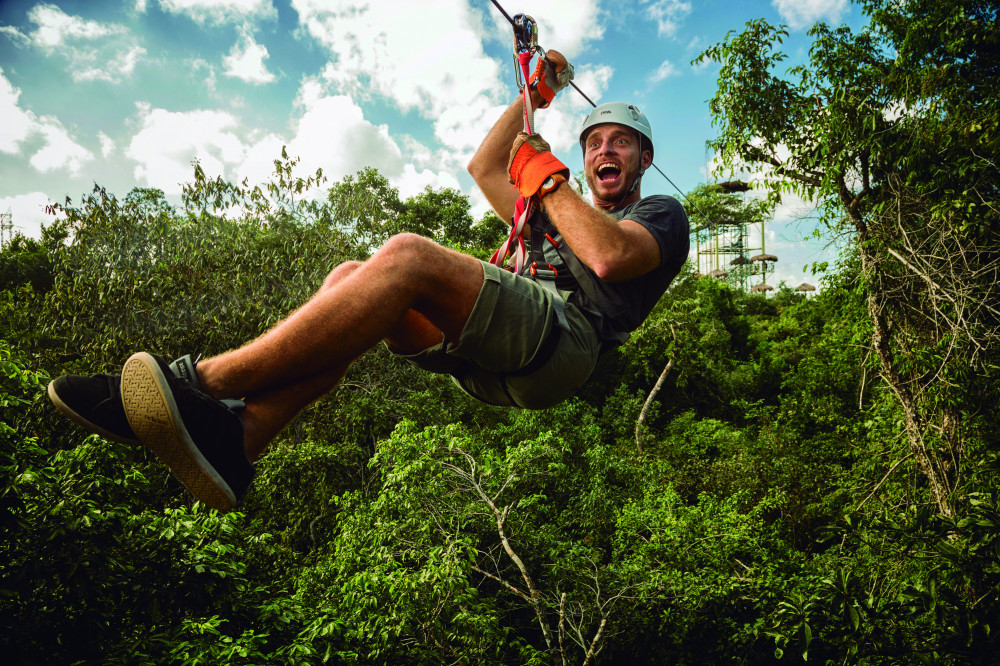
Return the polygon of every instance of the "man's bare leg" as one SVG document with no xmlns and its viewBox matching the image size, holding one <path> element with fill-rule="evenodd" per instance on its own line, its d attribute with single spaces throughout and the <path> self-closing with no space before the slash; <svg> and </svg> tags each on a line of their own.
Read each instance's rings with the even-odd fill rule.
<svg viewBox="0 0 1000 666">
<path fill-rule="evenodd" d="M 396 237 L 367 262 L 345 264 L 332 272 L 318 293 L 300 309 L 258 339 L 237 350 L 199 362 L 198 371 L 203 388 L 216 398 L 247 396 L 247 408 L 242 416 L 245 428 L 244 445 L 249 459 L 256 460 L 276 434 L 303 408 L 333 388 L 354 359 L 383 338 L 405 352 L 415 352 L 448 339 L 457 340 L 477 297 L 483 280 L 480 261 L 413 235 Z"/>
</svg>

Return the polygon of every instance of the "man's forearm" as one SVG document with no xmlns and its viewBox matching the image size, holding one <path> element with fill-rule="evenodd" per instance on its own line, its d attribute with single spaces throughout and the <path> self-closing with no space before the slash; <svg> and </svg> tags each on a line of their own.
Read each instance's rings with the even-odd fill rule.
<svg viewBox="0 0 1000 666">
<path fill-rule="evenodd" d="M 541 200 L 544 210 L 577 257 L 601 278 L 612 282 L 634 278 L 655 268 L 659 261 L 659 247 L 648 230 L 632 220 L 619 221 L 606 213 L 589 205 L 571 188 L 564 184 Z"/>
<path fill-rule="evenodd" d="M 513 212 L 513 208 L 518 195 L 510 184 L 507 171 L 507 165 L 512 145 L 517 135 L 523 128 L 523 99 L 519 96 L 504 112 L 488 133 L 474 155 L 468 166 L 468 170 L 496 212 L 504 219 L 509 219 Z M 534 110 L 543 100 L 536 91 L 532 91 L 530 98 Z"/>
</svg>

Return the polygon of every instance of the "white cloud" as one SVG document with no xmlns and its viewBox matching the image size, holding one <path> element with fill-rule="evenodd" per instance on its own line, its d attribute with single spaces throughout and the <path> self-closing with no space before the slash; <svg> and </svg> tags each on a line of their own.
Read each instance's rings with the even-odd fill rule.
<svg viewBox="0 0 1000 666">
<path fill-rule="evenodd" d="M 274 160 L 280 159 L 282 148 L 288 145 L 288 140 L 271 132 L 254 141 L 246 150 L 243 161 L 235 169 L 235 179 L 241 182 L 245 178 L 251 186 L 265 183 L 274 175 Z M 294 158 L 295 154 L 289 156 Z"/>
<path fill-rule="evenodd" d="M 121 51 L 109 61 L 103 62 L 103 67 L 78 68 L 72 71 L 73 80 L 78 81 L 104 80 L 112 83 L 117 82 L 132 75 L 141 57 L 147 53 L 146 49 L 135 44 L 126 52 Z"/>
<path fill-rule="evenodd" d="M 37 130 L 44 136 L 45 145 L 34 154 L 28 162 L 37 170 L 46 173 L 64 168 L 74 175 L 78 174 L 83 165 L 93 160 L 95 155 L 76 142 L 58 120 L 51 116 L 43 116 Z"/>
<path fill-rule="evenodd" d="M 4 75 L 0 67 L 0 125 L 5 129 L 0 134 L 0 152 L 18 155 L 21 150 L 21 144 L 30 138 L 41 134 L 45 144 L 33 154 L 29 161 L 32 167 L 41 172 L 46 173 L 63 168 L 74 174 L 78 173 L 81 167 L 95 158 L 91 152 L 76 142 L 58 119 L 52 116 L 43 116 L 39 120 L 32 111 L 23 109 L 19 105 L 20 90 L 14 87 Z"/>
<path fill-rule="evenodd" d="M 434 132 L 437 139 L 449 152 L 449 156 L 454 160 L 454 164 L 464 166 L 507 106 L 506 102 L 497 104 L 485 96 L 481 96 L 461 105 L 446 107 L 439 112 L 434 123 Z"/>
<path fill-rule="evenodd" d="M 478 188 L 474 188 L 472 192 L 468 194 L 470 205 L 470 213 L 475 220 L 481 219 L 487 212 L 492 211 L 492 206 Z"/>
<path fill-rule="evenodd" d="M 579 149 L 579 129 L 585 116 L 551 106 L 548 110 L 537 115 L 537 131 L 544 136 L 551 146 L 553 153 L 557 155 L 565 162 L 571 159 Z"/>
<path fill-rule="evenodd" d="M 403 160 L 400 149 L 390 137 L 387 125 L 375 126 L 364 118 L 361 108 L 349 97 L 340 95 L 310 100 L 307 104 L 307 109 L 298 122 L 295 136 L 289 144 L 289 153 L 301 157 L 301 166 L 308 172 L 321 167 L 330 180 L 337 180 L 366 166 L 373 166 L 389 179 L 402 174 Z"/>
<path fill-rule="evenodd" d="M 692 11 L 691 3 L 684 0 L 642 0 L 647 6 L 646 13 L 649 18 L 657 23 L 659 36 L 672 36 L 676 34 L 680 26 L 681 21 Z"/>
<path fill-rule="evenodd" d="M 403 111 L 416 110 L 429 117 L 448 107 L 464 105 L 481 95 L 498 92 L 499 68 L 496 62 L 486 57 L 466 3 L 459 0 L 432 0 L 420 3 L 377 0 L 355 6 L 339 4 L 335 10 L 330 3 L 319 0 L 292 0 L 306 31 L 330 52 L 333 59 L 323 76 L 339 91 L 358 95 L 375 94 L 392 99 Z"/>
<path fill-rule="evenodd" d="M 146 50 L 137 44 L 134 38 L 128 37 L 128 30 L 122 25 L 111 23 L 102 23 L 68 15 L 59 8 L 50 4 L 38 4 L 29 11 L 28 18 L 36 26 L 29 38 L 31 43 L 49 54 L 54 54 L 65 58 L 74 81 L 86 81 L 101 80 L 115 83 L 131 75 Z"/>
<path fill-rule="evenodd" d="M 651 85 L 661 82 L 667 78 L 679 74 L 678 70 L 673 63 L 668 60 L 664 60 L 654 72 L 648 77 L 647 81 Z"/>
<path fill-rule="evenodd" d="M 323 77 L 332 90 L 362 100 L 377 96 L 389 99 L 402 111 L 415 111 L 435 121 L 435 134 L 440 141 L 455 152 L 469 156 L 496 117 L 482 117 L 514 96 L 500 81 L 500 64 L 484 55 L 482 44 L 482 28 L 464 0 L 434 0 L 418 3 L 377 0 L 353 7 L 338 5 L 336 10 L 322 0 L 292 0 L 304 30 L 329 51 L 332 61 L 324 70 Z"/>
<path fill-rule="evenodd" d="M 391 138 L 385 125 L 376 126 L 364 118 L 362 110 L 350 97 L 341 95 L 327 96 L 316 81 L 308 79 L 302 83 L 295 105 L 302 111 L 294 126 L 294 133 L 289 139 L 270 132 L 259 138 L 248 148 L 236 174 L 237 179 L 247 178 L 251 183 L 265 182 L 273 172 L 273 161 L 280 156 L 282 146 L 287 146 L 288 156 L 301 159 L 298 168 L 301 173 L 313 173 L 320 167 L 330 182 L 336 181 L 365 167 L 375 167 L 387 178 L 394 179 L 404 173 L 404 159 L 398 144 Z"/>
<path fill-rule="evenodd" d="M 592 109 L 589 102 L 570 88 L 561 92 L 554 103 L 547 109 L 536 114 L 539 131 L 551 145 L 553 150 L 565 161 L 573 158 L 573 151 L 578 151 L 580 129 Z M 614 75 L 613 67 L 605 66 L 589 66 L 578 74 L 574 82 L 597 104 L 610 100 L 602 100 Z"/>
<path fill-rule="evenodd" d="M 447 188 L 461 190 L 460 184 L 453 174 L 446 172 L 437 172 L 430 169 L 417 169 L 409 163 L 404 166 L 402 174 L 397 178 L 393 180 L 393 185 L 398 189 L 400 198 L 405 200 L 420 193 L 429 186 L 434 189 Z"/>
<path fill-rule="evenodd" d="M 114 152 L 115 146 L 114 140 L 109 137 L 108 135 L 103 132 L 99 132 L 98 136 L 101 146 L 101 152 L 103 157 L 107 158 Z"/>
<path fill-rule="evenodd" d="M 69 41 L 92 40 L 125 32 L 125 27 L 114 24 L 103 24 L 95 21 L 91 21 L 68 15 L 56 6 L 49 4 L 38 4 L 28 12 L 28 18 L 37 26 L 32 36 L 32 40 L 36 46 L 44 48 L 53 48 L 61 46 Z"/>
<path fill-rule="evenodd" d="M 54 203 L 45 193 L 35 191 L 30 193 L 4 197 L 0 197 L 0 212 L 11 211 L 14 230 L 28 237 L 37 239 L 41 238 L 41 225 L 49 226 L 57 217 L 46 213 L 46 207 Z"/>
<path fill-rule="evenodd" d="M 823 19 L 834 24 L 839 23 L 848 5 L 848 0 L 772 0 L 772 4 L 779 13 L 784 21 L 793 29 L 802 29 L 810 27 L 815 22 Z"/>
<path fill-rule="evenodd" d="M 546 49 L 556 49 L 572 62 L 584 52 L 589 43 L 600 40 L 604 34 L 604 21 L 600 16 L 600 9 L 598 0 L 533 0 L 526 12 L 538 22 L 539 44 Z M 488 28 L 489 32 L 483 35 L 483 39 L 501 40 L 506 48 L 510 49 L 511 27 L 505 18 L 488 3 L 484 3 L 486 11 L 492 19 Z M 512 15 L 520 7 L 507 7 Z"/>
<path fill-rule="evenodd" d="M 224 57 L 225 72 L 227 76 L 238 78 L 246 82 L 256 84 L 266 84 L 275 80 L 275 75 L 268 71 L 264 62 L 269 56 L 267 49 L 263 46 L 256 43 L 250 31 L 244 31 L 240 39 L 233 47 L 228 55 Z"/>
<path fill-rule="evenodd" d="M 534 0 L 530 5 L 529 14 L 538 21 L 539 43 L 544 48 L 557 50 L 572 61 L 583 53 L 588 43 L 601 40 L 604 33 L 604 21 L 600 20 L 598 2 L 591 0 Z M 503 34 L 510 35 L 510 25 L 503 18 Z"/>
<path fill-rule="evenodd" d="M 31 39 L 14 26 L 0 26 L 0 35 L 6 36 L 9 39 L 18 47 L 23 47 L 29 45 L 31 41 Z"/>
<path fill-rule="evenodd" d="M 772 215 L 772 220 L 777 223 L 786 223 L 793 222 L 808 217 L 814 216 L 817 208 L 817 202 L 804 200 L 799 195 L 794 193 L 784 192 L 781 196 L 781 201 L 775 209 Z"/>
<path fill-rule="evenodd" d="M 272 19 L 277 17 L 276 9 L 270 0 L 158 0 L 162 9 L 177 14 L 183 14 L 201 24 L 251 20 Z"/>
<path fill-rule="evenodd" d="M 603 65 L 589 65 L 585 69 L 576 71 L 574 81 L 578 87 L 583 91 L 597 104 L 601 103 L 601 98 L 608 89 L 614 74 L 614 70 L 611 66 Z M 567 104 L 572 108 L 580 110 L 585 109 L 588 113 L 591 108 L 590 103 L 572 89 L 568 88 L 560 93 L 561 99 L 559 104 Z"/>
<path fill-rule="evenodd" d="M 293 134 L 289 139 L 270 132 L 256 139 L 246 151 L 244 160 L 235 171 L 236 178 L 254 184 L 266 182 L 273 174 L 273 162 L 280 156 L 282 147 L 286 146 L 290 157 L 299 158 L 298 172 L 303 175 L 311 174 L 321 167 L 328 182 L 335 182 L 366 167 L 374 167 L 396 187 L 403 198 L 419 194 L 426 186 L 462 188 L 451 166 L 456 159 L 446 150 L 435 152 L 408 135 L 393 137 L 385 125 L 375 125 L 366 119 L 360 106 L 349 96 L 327 94 L 319 80 L 306 78 L 302 84 L 294 104 L 301 114 L 294 124 Z"/>
<path fill-rule="evenodd" d="M 137 162 L 134 172 L 136 180 L 146 185 L 159 188 L 169 195 L 181 192 L 181 184 L 192 180 L 193 161 L 198 160 L 209 178 L 225 174 L 226 168 L 242 161 L 245 150 L 235 130 L 239 123 L 234 116 L 224 111 L 208 110 L 196 110 L 185 112 L 172 112 L 139 103 L 138 108 L 142 129 L 134 136 L 125 152 L 126 156 Z"/>
<path fill-rule="evenodd" d="M 321 77 L 330 92 L 350 95 L 354 100 L 388 99 L 404 112 L 414 111 L 433 121 L 435 137 L 447 151 L 445 168 L 462 169 L 501 112 L 516 95 L 509 60 L 492 60 L 483 50 L 483 41 L 496 37 L 496 12 L 470 7 L 468 0 L 428 0 L 419 3 L 377 0 L 332 3 L 321 0 L 291 0 L 303 30 L 329 52 L 331 59 Z M 557 49 L 571 59 L 587 42 L 603 35 L 596 1 L 538 0 L 531 5 L 531 14 L 539 19 L 544 47 Z M 559 17 L 550 26 L 543 17 Z"/>
<path fill-rule="evenodd" d="M 0 124 L 4 128 L 0 135 L 0 152 L 15 154 L 19 152 L 21 143 L 32 133 L 37 129 L 37 120 L 33 113 L 22 109 L 18 103 L 21 91 L 12 84 L 5 76 L 2 67 L 0 67 Z"/>
</svg>

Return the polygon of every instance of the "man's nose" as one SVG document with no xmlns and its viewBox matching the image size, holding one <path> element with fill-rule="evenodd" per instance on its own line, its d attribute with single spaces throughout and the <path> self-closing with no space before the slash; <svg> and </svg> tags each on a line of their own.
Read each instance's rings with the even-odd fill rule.
<svg viewBox="0 0 1000 666">
<path fill-rule="evenodd" d="M 602 155 L 615 154 L 615 150 L 614 141 L 606 140 L 602 141 L 598 148 L 598 155 Z"/>
</svg>

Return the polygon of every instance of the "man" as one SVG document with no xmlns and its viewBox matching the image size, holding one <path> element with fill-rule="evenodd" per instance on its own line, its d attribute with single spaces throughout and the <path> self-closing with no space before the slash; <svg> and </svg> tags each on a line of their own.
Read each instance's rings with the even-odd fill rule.
<svg viewBox="0 0 1000 666">
<path fill-rule="evenodd" d="M 619 103 L 600 106 L 588 117 L 580 137 L 593 208 L 564 183 L 569 174 L 540 137 L 520 135 L 522 103 L 519 98 L 503 113 L 470 162 L 469 170 L 498 215 L 509 220 L 520 197 L 534 197 L 541 209 L 534 222 L 535 277 L 527 269 L 520 276 L 408 233 L 393 237 L 368 260 L 336 266 L 309 301 L 259 338 L 238 349 L 196 363 L 189 355 L 170 363 L 143 351 L 129 357 L 120 376 L 61 376 L 48 385 L 49 398 L 68 418 L 109 439 L 131 442 L 137 440 L 153 451 L 198 499 L 219 510 L 232 509 L 250 485 L 254 462 L 278 433 L 303 408 L 335 387 L 352 361 L 383 339 L 394 353 L 429 371 L 450 374 L 462 389 L 488 403 L 544 408 L 571 396 L 588 378 L 601 351 L 620 343 L 646 317 L 688 256 L 688 223 L 680 204 L 668 196 L 641 198 L 639 182 L 653 155 L 652 135 L 644 115 L 634 106 Z M 560 54 L 551 51 L 531 79 L 531 104 L 544 108 L 573 75 Z M 546 263 L 554 285 L 536 279 L 539 259 Z"/>
</svg>

